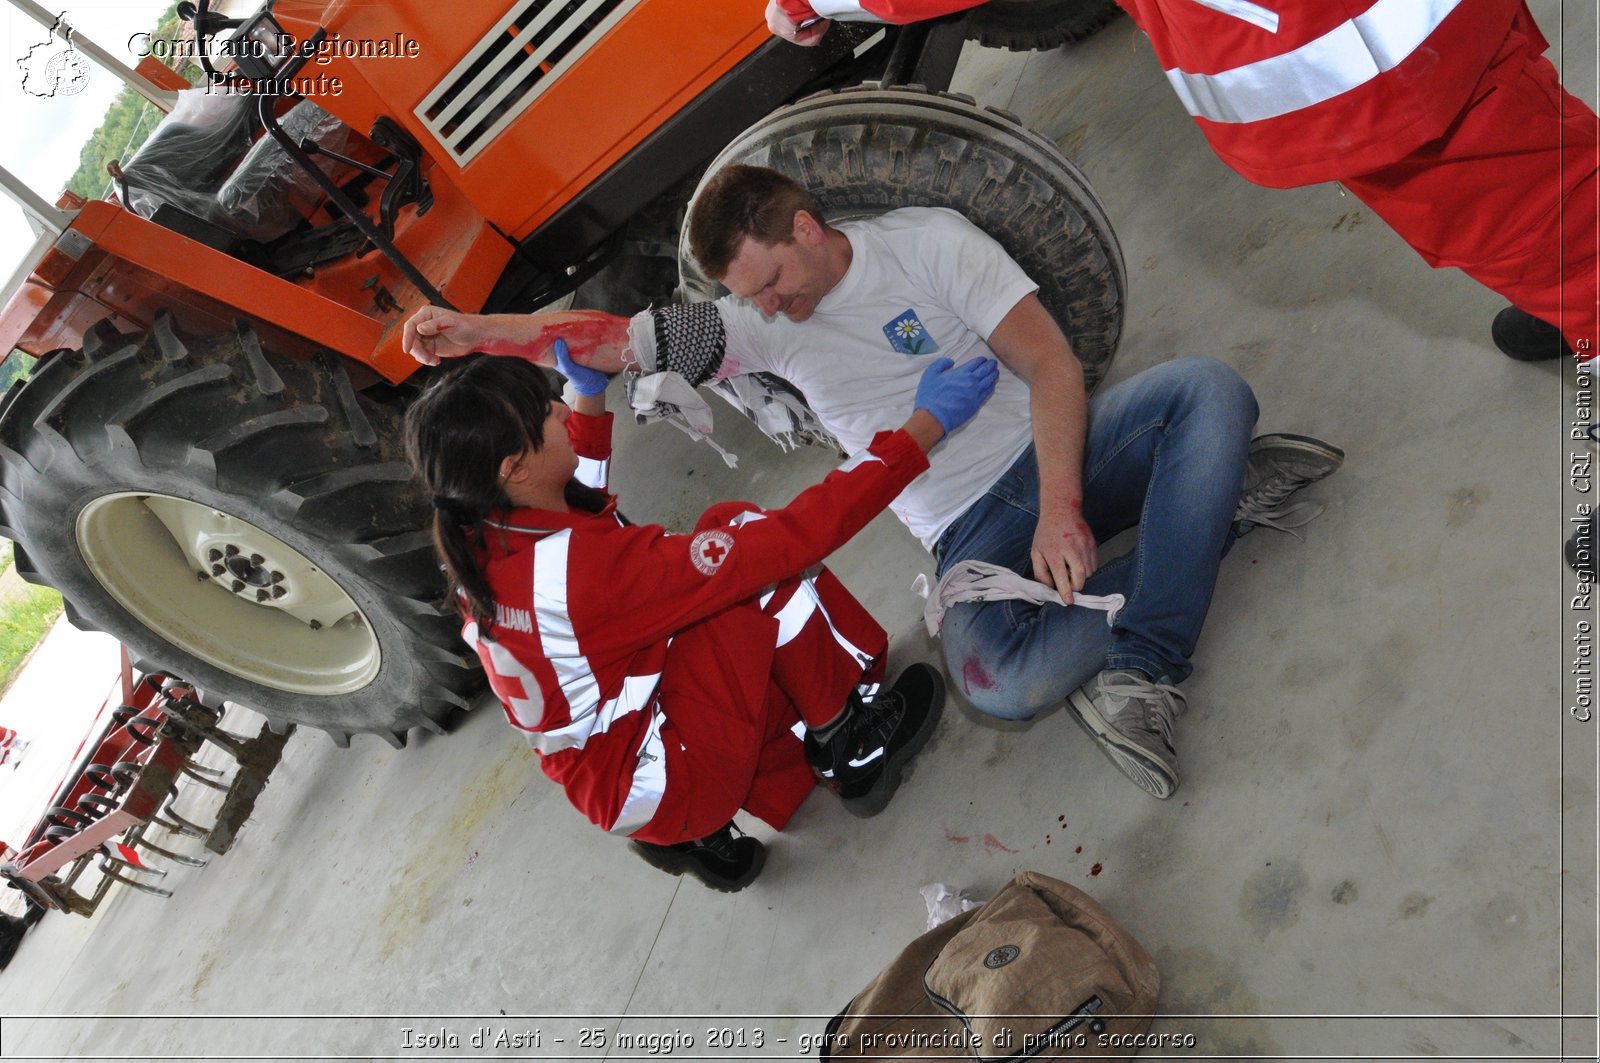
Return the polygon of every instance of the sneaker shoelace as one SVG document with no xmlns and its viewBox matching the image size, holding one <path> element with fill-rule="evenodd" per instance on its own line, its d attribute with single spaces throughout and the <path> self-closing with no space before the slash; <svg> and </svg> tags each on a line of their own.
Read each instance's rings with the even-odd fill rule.
<svg viewBox="0 0 1600 1063">
<path fill-rule="evenodd" d="M 863 719 L 859 730 L 853 733 L 858 753 L 886 745 L 904 714 L 904 699 L 900 693 L 892 690 L 882 690 L 870 699 L 862 699 Z"/>
<path fill-rule="evenodd" d="M 1104 693 L 1125 698 L 1141 707 L 1145 729 L 1159 735 L 1169 748 L 1173 747 L 1173 728 L 1175 719 L 1186 712 L 1186 698 L 1177 687 L 1130 675 L 1124 682 L 1102 683 L 1100 690 Z"/>
<path fill-rule="evenodd" d="M 742 837 L 745 833 L 734 824 L 731 823 L 712 835 L 700 840 L 698 844 L 720 858 L 731 863 L 736 862 L 738 858 L 735 846 L 735 833 Z"/>
<path fill-rule="evenodd" d="M 1321 504 L 1305 501 L 1285 505 L 1287 498 L 1311 481 L 1279 470 L 1274 470 L 1241 496 L 1235 514 L 1235 520 L 1273 528 L 1301 538 L 1293 529 L 1303 526 L 1321 514 L 1325 508 Z"/>
</svg>

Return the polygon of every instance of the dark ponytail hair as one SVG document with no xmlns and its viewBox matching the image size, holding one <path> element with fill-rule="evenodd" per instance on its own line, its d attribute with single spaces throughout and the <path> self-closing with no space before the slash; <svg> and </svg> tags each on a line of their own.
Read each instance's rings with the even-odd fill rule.
<svg viewBox="0 0 1600 1063">
<path fill-rule="evenodd" d="M 545 370 L 520 358 L 476 355 L 455 362 L 439 373 L 405 415 L 405 438 L 408 461 L 433 501 L 432 537 L 446 574 L 449 595 L 460 611 L 488 631 L 495 621 L 494 596 L 483 567 L 484 520 L 513 508 L 498 476 L 503 458 L 542 448 L 545 421 L 558 394 Z M 605 496 L 573 482 L 567 492 L 569 504 L 588 511 L 599 510 Z"/>
</svg>

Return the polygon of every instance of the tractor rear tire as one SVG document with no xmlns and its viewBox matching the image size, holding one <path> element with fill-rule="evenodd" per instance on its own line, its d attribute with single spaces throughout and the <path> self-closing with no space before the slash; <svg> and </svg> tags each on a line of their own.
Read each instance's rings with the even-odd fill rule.
<svg viewBox="0 0 1600 1063">
<path fill-rule="evenodd" d="M 1103 379 L 1121 337 L 1127 277 L 1117 238 L 1086 178 L 1054 145 L 1003 112 L 978 106 L 966 97 L 907 87 L 883 88 L 870 84 L 844 90 L 820 93 L 772 113 L 736 138 L 707 169 L 708 176 L 735 162 L 775 168 L 805 185 L 830 223 L 872 217 L 900 207 L 926 206 L 954 208 L 997 241 L 1040 286 L 1039 297 L 1064 331 L 1083 367 L 1090 391 Z M 701 274 L 689 250 L 686 229 L 678 251 L 683 290 L 693 299 L 713 299 L 725 290 Z"/>
<path fill-rule="evenodd" d="M 991 0 L 969 11 L 965 22 L 966 36 L 985 46 L 1017 51 L 1049 50 L 1084 40 L 1111 22 L 1121 11 L 1115 0 Z"/>
<path fill-rule="evenodd" d="M 0 408 L 0 533 L 15 540 L 18 574 L 61 591 L 77 624 L 112 633 L 137 659 L 186 678 L 214 700 L 229 699 L 261 712 L 280 733 L 290 723 L 322 728 L 343 746 L 354 733 L 376 733 L 398 747 L 413 725 L 441 733 L 452 708 L 465 708 L 482 685 L 482 673 L 458 636 L 458 621 L 438 606 L 444 590 L 425 525 L 429 507 L 402 456 L 399 427 L 405 391 L 380 388 L 357 394 L 340 360 L 331 353 L 304 363 L 263 352 L 251 330 L 240 323 L 220 338 L 181 337 L 163 317 L 146 333 L 125 336 L 103 321 L 88 332 L 82 350 L 58 350 L 40 361 L 31 380 L 12 387 Z"/>
</svg>

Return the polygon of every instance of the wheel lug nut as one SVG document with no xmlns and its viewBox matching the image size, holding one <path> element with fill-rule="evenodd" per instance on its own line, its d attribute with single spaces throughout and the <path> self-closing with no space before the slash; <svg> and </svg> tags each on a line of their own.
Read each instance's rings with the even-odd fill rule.
<svg viewBox="0 0 1600 1063">
<path fill-rule="evenodd" d="M 211 572 L 211 576 L 220 576 L 224 574 L 226 570 L 224 566 L 221 563 L 212 565 Z"/>
<path fill-rule="evenodd" d="M 270 581 L 274 584 L 282 582 L 285 576 L 279 571 L 274 570 L 269 573 Z"/>
<path fill-rule="evenodd" d="M 208 552 L 207 559 L 212 562 L 216 562 L 221 560 L 223 556 L 222 552 L 215 548 L 211 548 Z"/>
<path fill-rule="evenodd" d="M 256 602 L 264 602 L 268 599 L 269 595 L 266 590 L 257 590 L 255 597 Z"/>
<path fill-rule="evenodd" d="M 272 599 L 277 599 L 286 595 L 286 590 L 281 586 L 276 586 L 272 588 L 271 595 Z"/>
<path fill-rule="evenodd" d="M 238 547 L 231 544 L 225 547 L 224 553 L 226 557 L 231 557 L 235 556 L 240 552 Z"/>
<path fill-rule="evenodd" d="M 249 559 L 252 564 L 257 565 L 262 564 L 265 560 L 263 556 L 257 553 L 252 553 Z"/>
<path fill-rule="evenodd" d="M 243 589 L 244 585 L 243 581 L 237 579 L 232 581 L 230 589 L 234 592 L 237 593 Z"/>
<path fill-rule="evenodd" d="M 196 573 L 198 581 L 205 581 L 210 578 L 210 574 L 204 570 L 200 570 Z"/>
</svg>

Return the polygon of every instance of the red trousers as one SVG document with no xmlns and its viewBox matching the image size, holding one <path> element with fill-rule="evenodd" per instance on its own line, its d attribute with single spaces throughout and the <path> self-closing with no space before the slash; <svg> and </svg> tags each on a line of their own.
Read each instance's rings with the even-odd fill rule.
<svg viewBox="0 0 1600 1063">
<path fill-rule="evenodd" d="M 888 635 L 830 571 L 821 568 L 814 577 L 785 580 L 761 599 L 748 600 L 677 633 L 673 638 L 659 696 L 667 722 L 661 730 L 668 764 L 666 792 L 654 818 L 631 837 L 665 845 L 701 838 L 723 827 L 741 808 L 780 831 L 814 787 L 815 777 L 793 726 L 800 722 L 815 728 L 835 720 L 858 685 L 882 679 Z M 769 626 L 779 617 L 775 648 L 764 689 L 743 691 L 739 698 L 726 695 L 739 684 L 722 651 L 726 633 L 756 624 Z M 695 531 L 726 525 L 735 515 L 755 508 L 735 501 L 712 507 L 702 516 Z M 865 664 L 847 645 L 869 658 Z"/>
<path fill-rule="evenodd" d="M 1600 122 L 1593 111 L 1563 89 L 1553 66 L 1542 56 L 1548 45 L 1524 8 L 1466 108 L 1446 133 L 1395 164 L 1341 181 L 1435 267 L 1455 266 L 1525 311 L 1558 327 L 1581 359 L 1595 354 L 1600 264 Z"/>
</svg>

